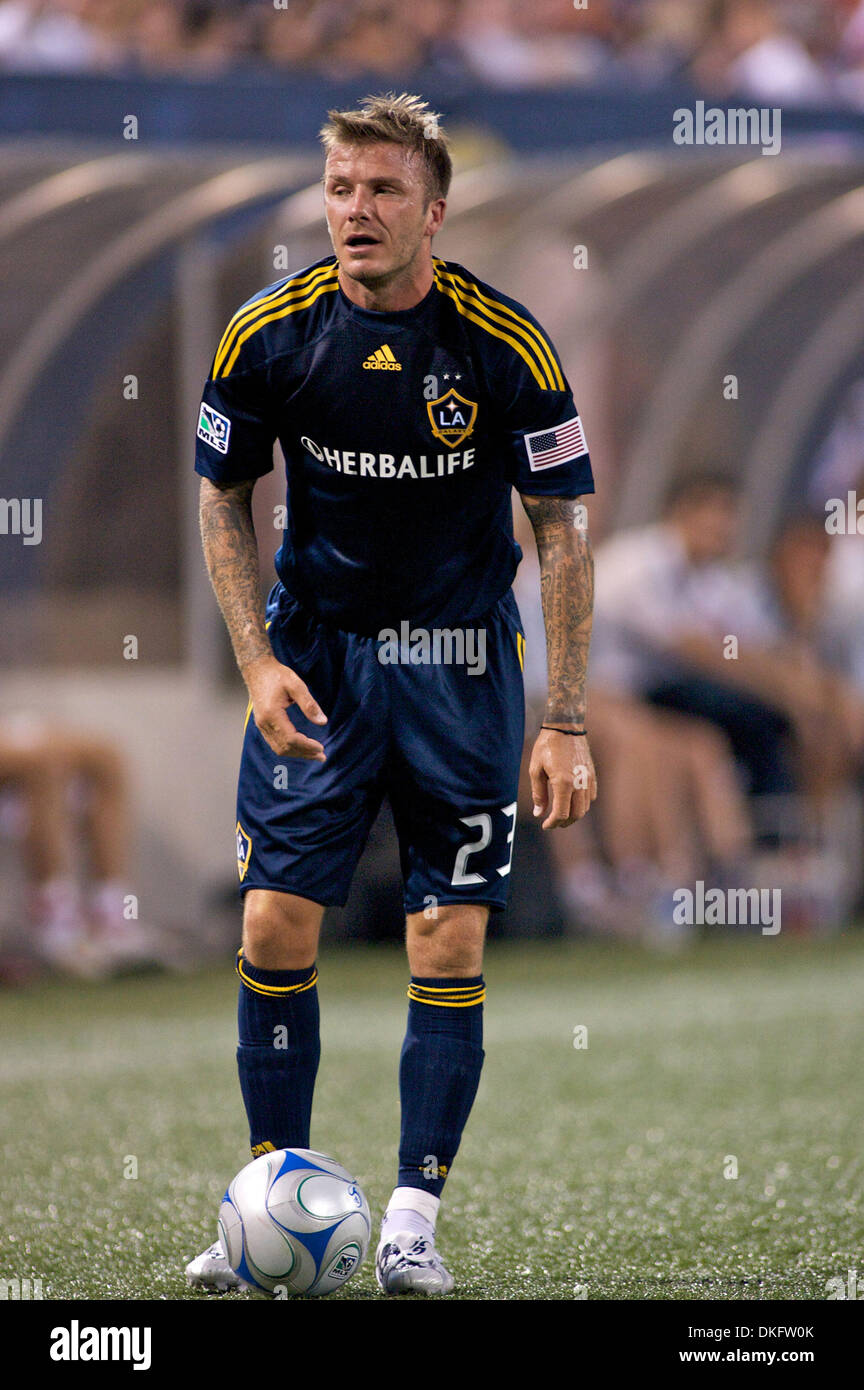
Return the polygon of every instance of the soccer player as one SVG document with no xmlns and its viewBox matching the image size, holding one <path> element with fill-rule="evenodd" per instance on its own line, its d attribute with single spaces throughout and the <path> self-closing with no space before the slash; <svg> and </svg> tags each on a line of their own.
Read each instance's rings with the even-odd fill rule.
<svg viewBox="0 0 864 1390">
<path fill-rule="evenodd" d="M 209 572 L 250 697 L 237 797 L 237 852 L 244 907 L 240 976 L 238 1067 L 254 1156 L 283 1147 L 307 1147 L 319 1050 L 316 954 L 324 907 L 345 903 L 353 872 L 384 793 L 389 796 L 399 840 L 410 974 L 408 1020 L 400 1064 L 401 1127 L 397 1183 L 384 1217 L 375 1275 L 384 1293 L 449 1294 L 454 1282 L 434 1244 L 440 1197 L 477 1090 L 482 1065 L 483 943 L 488 914 L 506 905 L 524 721 L 522 626 L 510 585 L 522 553 L 513 538 L 512 486 L 520 492 L 538 542 L 548 655 L 549 699 L 530 762 L 533 797 L 544 830 L 570 825 L 587 811 L 597 789 L 585 731 L 585 680 L 592 611 L 592 563 L 580 495 L 594 490 L 589 455 L 570 389 L 551 341 L 526 309 L 456 264 L 432 256 L 432 239 L 442 224 L 453 165 L 437 117 L 419 97 L 368 97 L 358 111 L 331 112 L 321 134 L 325 149 L 324 202 L 333 254 L 263 290 L 234 314 L 219 345 L 201 404 L 197 449 L 203 543 Z M 270 470 L 276 437 L 287 462 L 287 526 L 276 562 L 278 581 L 263 606 L 250 504 L 256 479 Z M 218 1290 L 238 1286 L 218 1242 L 186 1268 L 192 1285 Z"/>
</svg>

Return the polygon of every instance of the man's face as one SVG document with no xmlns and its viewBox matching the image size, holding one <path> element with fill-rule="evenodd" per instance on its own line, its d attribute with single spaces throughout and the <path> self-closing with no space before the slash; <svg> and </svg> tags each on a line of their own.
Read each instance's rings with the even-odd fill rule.
<svg viewBox="0 0 864 1390">
<path fill-rule="evenodd" d="M 677 523 L 691 559 L 695 563 L 708 563 L 726 558 L 731 552 L 734 544 L 740 509 L 736 496 L 718 491 L 695 501 L 682 502 L 673 518 Z"/>
<path fill-rule="evenodd" d="M 324 180 L 325 209 L 329 234 L 342 272 L 360 283 L 371 286 L 385 284 L 418 262 L 425 243 L 442 223 L 445 203 L 441 198 L 429 203 L 420 158 L 397 144 L 381 142 L 361 146 L 338 145 L 331 150 L 326 161 Z"/>
</svg>

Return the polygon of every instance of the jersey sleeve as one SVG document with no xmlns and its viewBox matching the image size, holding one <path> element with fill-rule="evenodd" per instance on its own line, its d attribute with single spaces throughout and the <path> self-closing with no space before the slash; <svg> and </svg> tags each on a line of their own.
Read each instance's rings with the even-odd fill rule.
<svg viewBox="0 0 864 1390">
<path fill-rule="evenodd" d="M 509 354 L 504 379 L 505 395 L 503 415 L 507 460 L 513 484 L 520 493 L 529 495 L 571 497 L 594 492 L 593 472 L 583 426 L 555 349 L 535 319 L 525 313 L 523 334 L 516 342 L 516 350 Z"/>
<path fill-rule="evenodd" d="M 265 375 L 260 368 L 234 371 L 227 375 L 220 375 L 218 354 L 205 385 L 198 415 L 196 438 L 195 471 L 222 486 L 257 478 L 272 470 L 276 429 L 269 403 Z"/>
</svg>

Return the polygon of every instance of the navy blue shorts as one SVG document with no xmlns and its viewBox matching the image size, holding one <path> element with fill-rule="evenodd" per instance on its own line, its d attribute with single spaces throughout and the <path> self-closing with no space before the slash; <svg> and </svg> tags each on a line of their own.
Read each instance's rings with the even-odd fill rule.
<svg viewBox="0 0 864 1390">
<path fill-rule="evenodd" d="M 369 830 L 386 792 L 398 833 L 406 912 L 418 912 L 437 904 L 482 902 L 499 911 L 506 903 L 516 818 L 517 785 L 524 736 L 523 631 L 516 601 L 510 590 L 486 615 L 457 630 L 429 630 L 422 641 L 415 630 L 368 638 L 323 625 L 278 583 L 268 598 L 269 634 L 275 657 L 302 677 L 329 720 L 326 726 L 313 725 L 294 704 L 287 711 L 296 729 L 323 743 L 328 759 L 323 763 L 275 755 L 248 714 L 239 777 L 236 835 L 241 892 L 254 887 L 289 892 L 325 905 L 343 906 Z"/>
</svg>

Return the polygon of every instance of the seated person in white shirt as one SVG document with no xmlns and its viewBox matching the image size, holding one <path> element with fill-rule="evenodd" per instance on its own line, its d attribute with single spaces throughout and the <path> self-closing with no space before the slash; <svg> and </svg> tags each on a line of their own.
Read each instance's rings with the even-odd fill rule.
<svg viewBox="0 0 864 1390">
<path fill-rule="evenodd" d="M 796 700 L 794 682 L 784 676 L 782 658 L 748 638 L 762 623 L 762 598 L 751 574 L 737 570 L 729 561 L 739 514 L 737 490 L 724 476 L 712 473 L 692 476 L 676 483 L 668 494 L 660 522 L 618 533 L 596 550 L 597 603 L 592 654 L 593 682 L 662 708 L 705 719 L 723 731 L 743 772 L 746 790 L 754 796 L 789 798 L 796 790 L 790 735 Z"/>
</svg>

